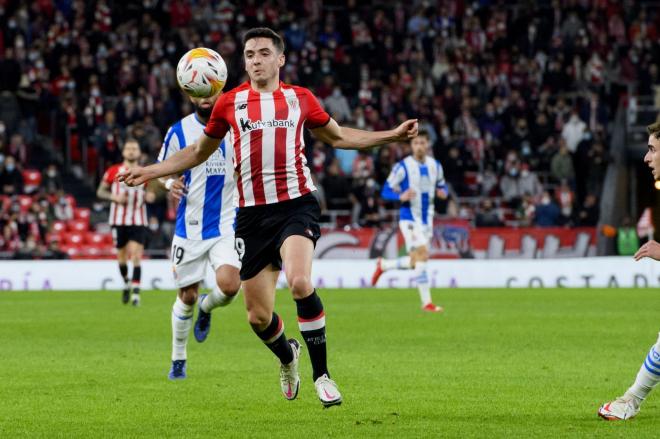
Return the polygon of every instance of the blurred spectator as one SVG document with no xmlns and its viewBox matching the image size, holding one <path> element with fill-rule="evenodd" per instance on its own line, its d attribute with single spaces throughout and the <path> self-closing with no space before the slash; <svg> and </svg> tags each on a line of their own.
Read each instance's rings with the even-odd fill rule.
<svg viewBox="0 0 660 439">
<path fill-rule="evenodd" d="M 598 222 L 599 208 L 597 203 L 598 199 L 594 194 L 588 194 L 585 199 L 584 204 L 577 210 L 576 215 L 576 219 L 575 224 L 578 226 L 596 226 Z"/>
<path fill-rule="evenodd" d="M 57 240 L 52 240 L 48 245 L 41 257 L 42 259 L 49 260 L 55 260 L 68 259 L 68 255 L 63 251 L 61 249 Z"/>
<path fill-rule="evenodd" d="M 170 243 L 170 238 L 165 234 L 160 226 L 158 217 L 154 216 L 150 216 L 148 222 L 148 231 L 147 242 L 144 248 L 151 249 L 160 249 L 167 248 Z"/>
<path fill-rule="evenodd" d="M 573 217 L 573 210 L 575 195 L 571 188 L 566 180 L 562 180 L 555 190 L 555 197 L 559 204 L 561 216 L 561 224 L 569 224 Z"/>
<path fill-rule="evenodd" d="M 520 176 L 518 182 L 520 192 L 522 196 L 528 195 L 536 198 L 542 194 L 543 188 L 536 173 L 529 169 L 529 164 L 525 163 L 521 164 Z"/>
<path fill-rule="evenodd" d="M 5 158 L 3 170 L 0 173 L 0 187 L 2 191 L 2 194 L 7 195 L 21 194 L 23 191 L 23 178 L 20 170 L 17 165 L 15 158 L 10 155 Z"/>
<path fill-rule="evenodd" d="M 48 166 L 42 176 L 42 188 L 49 194 L 53 194 L 59 191 L 63 190 L 63 185 L 62 178 L 59 172 L 57 165 L 51 162 Z"/>
<path fill-rule="evenodd" d="M 580 118 L 576 110 L 573 110 L 567 123 L 563 126 L 561 134 L 566 143 L 566 145 L 571 153 L 575 152 L 579 143 L 582 139 L 587 126 Z"/>
<path fill-rule="evenodd" d="M 331 95 L 330 95 L 324 99 L 325 109 L 340 124 L 351 120 L 352 113 L 347 100 L 339 86 L 335 86 Z"/>
<path fill-rule="evenodd" d="M 560 209 L 546 190 L 542 196 L 539 203 L 535 205 L 534 216 L 534 225 L 542 227 L 550 227 L 559 225 L 560 219 Z"/>
<path fill-rule="evenodd" d="M 482 202 L 480 207 L 477 211 L 475 217 L 475 227 L 500 227 L 504 225 L 504 224 L 499 214 L 493 206 L 492 200 L 486 197 Z"/>
<path fill-rule="evenodd" d="M 633 226 L 631 218 L 627 216 L 623 219 L 622 224 L 617 230 L 617 251 L 619 255 L 626 256 L 631 256 L 635 254 L 639 248 L 639 239 L 636 228 Z"/>
<path fill-rule="evenodd" d="M 558 181 L 566 180 L 565 181 L 573 182 L 575 178 L 575 174 L 573 162 L 573 159 L 564 139 L 562 138 L 560 141 L 559 151 L 552 157 L 551 166 L 551 175 Z"/>
<path fill-rule="evenodd" d="M 62 221 L 67 221 L 73 219 L 73 208 L 71 204 L 64 194 L 60 192 L 57 199 L 54 209 L 54 214 L 56 219 Z"/>
</svg>

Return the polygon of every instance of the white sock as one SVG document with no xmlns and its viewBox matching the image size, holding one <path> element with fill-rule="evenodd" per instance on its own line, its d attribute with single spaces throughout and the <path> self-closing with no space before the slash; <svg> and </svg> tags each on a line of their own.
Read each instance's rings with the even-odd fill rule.
<svg viewBox="0 0 660 439">
<path fill-rule="evenodd" d="M 660 335 L 658 340 L 654 346 L 652 346 L 638 373 L 634 384 L 630 387 L 626 393 L 632 395 L 637 398 L 641 403 L 651 391 L 660 381 Z"/>
<path fill-rule="evenodd" d="M 216 284 L 213 289 L 204 299 L 200 304 L 200 308 L 207 313 L 211 312 L 214 308 L 227 306 L 232 302 L 236 295 L 231 296 L 224 294 Z"/>
<path fill-rule="evenodd" d="M 178 296 L 172 308 L 172 314 L 171 318 L 172 326 L 172 360 L 185 360 L 187 357 L 186 347 L 189 334 L 192 327 L 193 306 L 184 304 Z"/>
<path fill-rule="evenodd" d="M 431 298 L 430 287 L 427 270 L 427 263 L 424 261 L 420 261 L 416 263 L 415 270 L 417 282 L 417 286 L 422 304 L 424 306 L 432 302 Z"/>
<path fill-rule="evenodd" d="M 394 269 L 408 269 L 412 268 L 411 265 L 411 261 L 410 256 L 406 256 L 395 259 L 381 259 L 381 267 L 383 271 L 386 271 Z"/>
</svg>

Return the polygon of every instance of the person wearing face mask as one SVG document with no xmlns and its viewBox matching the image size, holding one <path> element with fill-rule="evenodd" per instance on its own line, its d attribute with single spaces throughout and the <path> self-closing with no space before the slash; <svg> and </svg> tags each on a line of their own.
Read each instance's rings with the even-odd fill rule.
<svg viewBox="0 0 660 439">
<path fill-rule="evenodd" d="M 23 193 L 23 178 L 21 173 L 17 166 L 15 158 L 12 156 L 7 156 L 4 163 L 4 168 L 0 174 L 0 189 L 3 195 L 11 195 Z"/>
<path fill-rule="evenodd" d="M 63 189 L 63 184 L 61 176 L 57 168 L 56 164 L 50 163 L 43 174 L 42 181 L 42 187 L 48 194 L 52 194 L 58 191 Z"/>
</svg>

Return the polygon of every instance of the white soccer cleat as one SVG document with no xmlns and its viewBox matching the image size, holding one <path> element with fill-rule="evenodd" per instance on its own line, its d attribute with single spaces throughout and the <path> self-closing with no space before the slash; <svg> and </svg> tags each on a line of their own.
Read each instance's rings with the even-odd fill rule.
<svg viewBox="0 0 660 439">
<path fill-rule="evenodd" d="M 300 382 L 298 371 L 298 365 L 300 353 L 302 348 L 299 342 L 294 339 L 289 339 L 288 342 L 290 343 L 293 353 L 293 361 L 287 365 L 281 365 L 280 370 L 280 380 L 282 393 L 286 399 L 291 400 L 295 399 L 298 393 Z"/>
<path fill-rule="evenodd" d="M 315 382 L 315 386 L 318 396 L 324 407 L 329 407 L 335 405 L 340 405 L 342 401 L 341 395 L 337 387 L 336 383 L 325 374 L 318 378 Z"/>
<path fill-rule="evenodd" d="M 136 307 L 140 305 L 140 295 L 135 293 L 134 292 L 131 296 L 131 304 Z"/>
<path fill-rule="evenodd" d="M 598 415 L 605 420 L 627 420 L 632 418 L 638 414 L 640 410 L 639 404 L 634 397 L 627 395 L 623 395 L 613 401 L 606 403 L 599 408 Z"/>
</svg>

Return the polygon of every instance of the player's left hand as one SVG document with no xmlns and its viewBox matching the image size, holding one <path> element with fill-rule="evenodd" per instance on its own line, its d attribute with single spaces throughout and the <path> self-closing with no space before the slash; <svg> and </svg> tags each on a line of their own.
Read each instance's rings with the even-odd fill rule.
<svg viewBox="0 0 660 439">
<path fill-rule="evenodd" d="M 651 240 L 640 247 L 638 251 L 635 253 L 634 258 L 637 262 L 638 261 L 645 257 L 648 257 L 655 260 L 660 260 L 660 243 L 656 242 L 655 240 Z"/>
<path fill-rule="evenodd" d="M 173 182 L 170 188 L 170 192 L 172 196 L 175 200 L 181 200 L 182 197 L 187 194 L 187 189 L 184 182 L 184 176 L 181 176 Z"/>
<path fill-rule="evenodd" d="M 128 186 L 132 187 L 141 185 L 147 182 L 149 179 L 146 174 L 145 168 L 138 166 L 128 169 L 117 174 L 117 180 L 124 183 Z"/>
<path fill-rule="evenodd" d="M 409 119 L 402 123 L 394 130 L 397 141 L 407 141 L 417 136 L 418 134 L 418 119 Z"/>
</svg>

